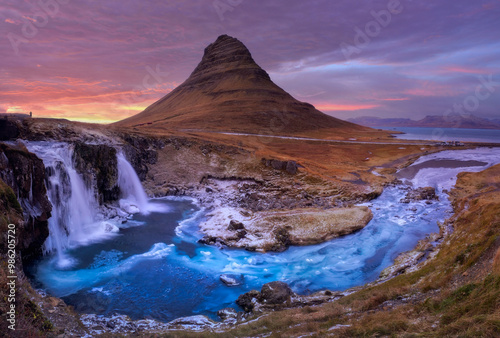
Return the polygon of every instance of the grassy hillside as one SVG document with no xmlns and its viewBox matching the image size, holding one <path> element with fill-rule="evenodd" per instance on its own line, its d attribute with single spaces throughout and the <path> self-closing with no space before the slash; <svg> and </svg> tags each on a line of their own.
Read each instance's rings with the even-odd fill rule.
<svg viewBox="0 0 500 338">
<path fill-rule="evenodd" d="M 384 283 L 365 287 L 335 302 L 315 307 L 306 307 L 268 314 L 259 319 L 226 332 L 197 334 L 181 333 L 168 335 L 172 337 L 216 336 L 221 337 L 244 337 L 248 336 L 289 337 L 309 336 L 314 337 L 370 337 L 374 336 L 427 337 L 496 337 L 500 335 L 500 164 L 480 173 L 464 173 L 460 175 L 456 187 L 451 193 L 456 214 L 449 221 L 455 229 L 442 243 L 438 254 L 424 262 L 419 270 L 402 274 Z"/>
</svg>

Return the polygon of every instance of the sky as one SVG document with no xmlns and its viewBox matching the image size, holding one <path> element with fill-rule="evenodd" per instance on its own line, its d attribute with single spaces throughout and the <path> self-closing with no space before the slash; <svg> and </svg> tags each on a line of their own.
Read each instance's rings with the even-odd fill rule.
<svg viewBox="0 0 500 338">
<path fill-rule="evenodd" d="M 273 81 L 301 101 L 309 102 L 325 113 L 344 119 L 363 116 L 421 118 L 427 115 L 470 114 L 486 118 L 500 118 L 500 0 L 316 0 L 193 0 L 187 1 L 115 0 L 3 0 L 0 4 L 0 113 L 33 112 L 34 117 L 51 117 L 103 123 L 119 120 L 138 113 L 180 84 L 189 76 L 201 59 L 204 48 L 222 34 L 236 37 L 248 47 L 257 63 L 269 73 Z"/>
</svg>

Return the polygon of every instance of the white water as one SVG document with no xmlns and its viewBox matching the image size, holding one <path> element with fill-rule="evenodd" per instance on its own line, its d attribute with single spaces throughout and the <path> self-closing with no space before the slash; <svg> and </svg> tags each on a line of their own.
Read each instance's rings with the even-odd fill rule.
<svg viewBox="0 0 500 338">
<path fill-rule="evenodd" d="M 26 142 L 27 148 L 42 159 L 46 168 L 46 178 L 47 194 L 52 206 L 52 215 L 49 221 L 49 235 L 44 245 L 44 253 L 56 253 L 57 265 L 62 268 L 71 266 L 76 262 L 64 253 L 67 248 L 84 245 L 115 236 L 121 225 L 121 219 L 112 220 L 99 209 L 97 194 L 92 185 L 86 185 L 81 175 L 76 171 L 73 161 L 73 146 L 66 143 L 42 142 Z M 118 185 L 122 193 L 122 199 L 119 206 L 126 212 L 117 211 L 118 214 L 125 215 L 138 212 L 147 213 L 149 209 L 147 196 L 133 168 L 120 152 L 117 156 L 119 174 Z"/>
<path fill-rule="evenodd" d="M 118 184 L 122 194 L 120 202 L 120 206 L 124 209 L 130 212 L 135 213 L 140 211 L 142 213 L 148 213 L 148 198 L 136 173 L 131 164 L 126 159 L 122 152 L 118 152 L 117 156 L 118 174 Z"/>
</svg>

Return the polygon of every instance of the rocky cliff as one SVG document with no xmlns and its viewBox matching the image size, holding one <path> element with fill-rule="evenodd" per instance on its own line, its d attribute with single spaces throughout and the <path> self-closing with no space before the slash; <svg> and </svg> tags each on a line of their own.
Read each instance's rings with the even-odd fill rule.
<svg viewBox="0 0 500 338">
<path fill-rule="evenodd" d="M 117 200 L 120 194 L 120 190 L 117 184 L 118 177 L 117 158 L 116 156 L 117 152 L 115 148 L 104 144 L 94 145 L 88 144 L 81 142 L 74 142 L 74 148 L 73 161 L 78 172 L 82 174 L 87 185 L 97 187 L 98 199 L 100 204 Z"/>
<path fill-rule="evenodd" d="M 15 147 L 4 144 L 0 144 L 0 177 L 13 191 L 17 200 L 19 201 L 24 220 L 18 226 L 18 248 L 21 252 L 24 260 L 33 258 L 37 256 L 41 253 L 41 247 L 48 235 L 48 221 L 52 207 L 47 197 L 44 181 L 45 177 L 45 168 L 43 162 L 33 154 L 29 152 L 22 145 Z"/>
</svg>

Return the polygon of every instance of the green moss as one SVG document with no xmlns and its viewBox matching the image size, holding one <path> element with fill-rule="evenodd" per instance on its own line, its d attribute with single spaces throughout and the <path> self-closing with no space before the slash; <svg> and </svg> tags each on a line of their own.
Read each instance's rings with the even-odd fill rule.
<svg viewBox="0 0 500 338">
<path fill-rule="evenodd" d="M 26 299 L 24 306 L 23 313 L 24 317 L 31 320 L 32 324 L 39 329 L 41 333 L 46 333 L 52 331 L 54 327 L 53 326 L 49 319 L 47 319 L 36 304 L 30 300 Z"/>
<path fill-rule="evenodd" d="M 4 206 L 7 211 L 11 208 L 20 213 L 22 212 L 22 209 L 13 190 L 6 184 L 2 181 L 0 179 L 0 200 L 4 200 Z"/>
</svg>

